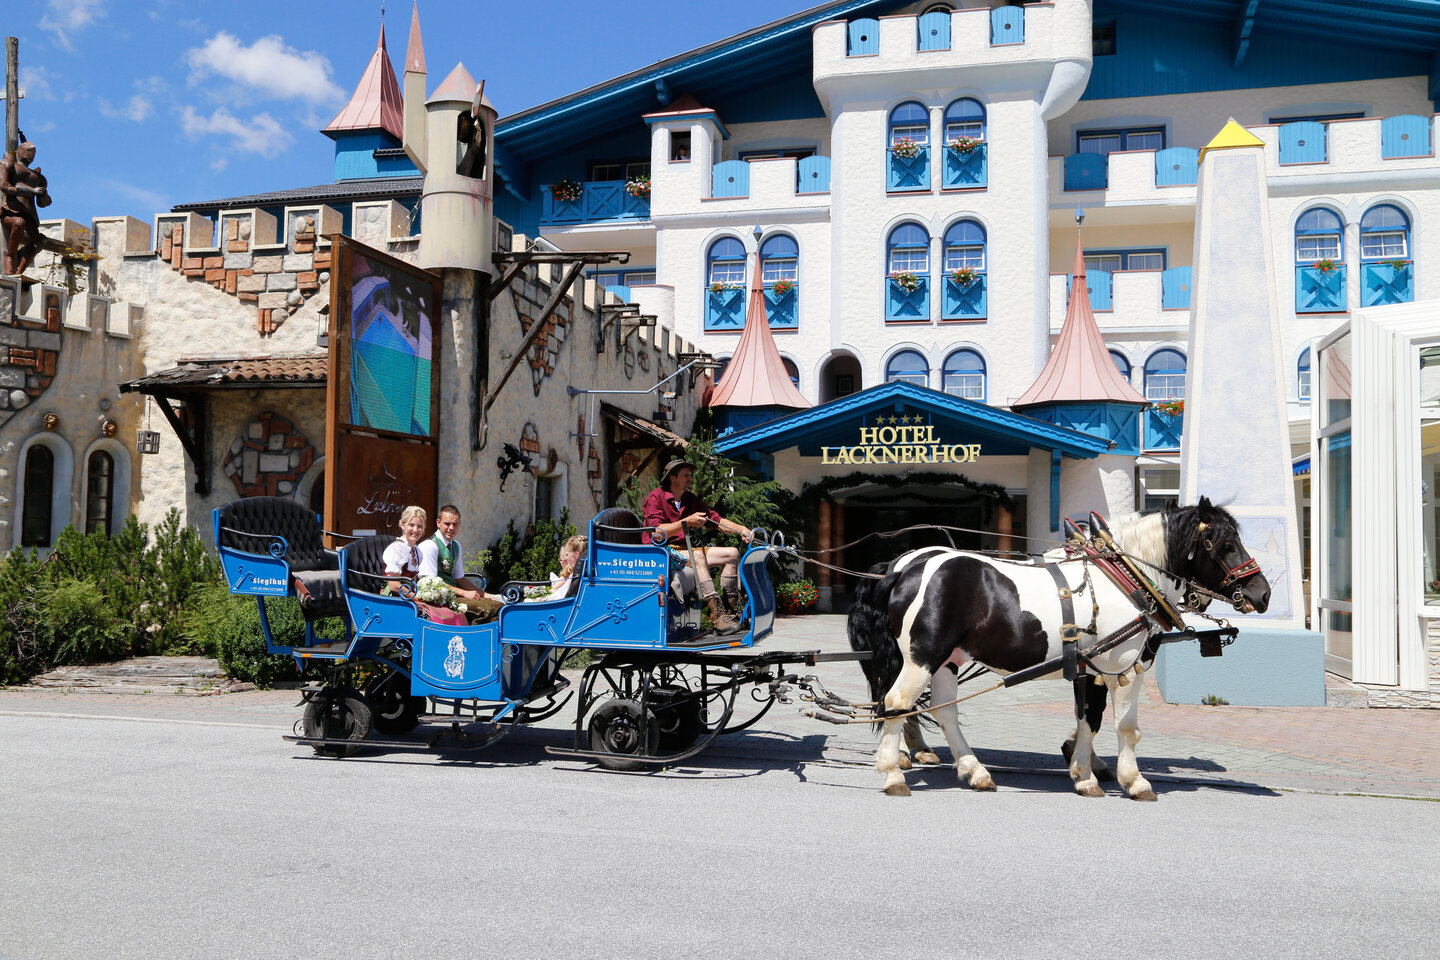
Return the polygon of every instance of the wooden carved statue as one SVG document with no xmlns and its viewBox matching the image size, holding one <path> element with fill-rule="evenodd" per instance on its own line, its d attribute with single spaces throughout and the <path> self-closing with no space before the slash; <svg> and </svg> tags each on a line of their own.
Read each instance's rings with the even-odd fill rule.
<svg viewBox="0 0 1440 960">
<path fill-rule="evenodd" d="M 13 154 L 6 154 L 0 161 L 0 225 L 4 239 L 4 275 L 19 275 L 32 263 L 35 255 L 43 246 L 37 209 L 49 206 L 51 201 L 47 188 L 47 182 L 39 167 L 32 166 L 37 150 L 32 142 L 22 141 Z"/>
</svg>

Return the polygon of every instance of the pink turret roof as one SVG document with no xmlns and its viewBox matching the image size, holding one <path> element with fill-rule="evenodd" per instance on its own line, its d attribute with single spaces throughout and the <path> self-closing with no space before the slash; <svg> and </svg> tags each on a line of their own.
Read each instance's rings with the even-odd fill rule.
<svg viewBox="0 0 1440 960">
<path fill-rule="evenodd" d="M 1083 254 L 1083 245 L 1078 238 L 1067 313 L 1057 342 L 1043 370 L 1026 392 L 1012 405 L 1014 409 L 1054 403 L 1077 402 L 1117 402 L 1143 404 L 1148 402 L 1120 374 L 1103 340 L 1090 305 Z"/>
<path fill-rule="evenodd" d="M 806 409 L 813 405 L 796 388 L 785 368 L 769 326 L 763 290 L 759 275 L 758 263 L 752 261 L 750 287 L 746 323 L 735 353 L 709 399 L 710 407 L 755 407 L 778 406 Z"/>
<path fill-rule="evenodd" d="M 427 73 L 418 12 L 418 2 L 412 8 L 412 15 L 405 64 L 405 72 Z"/>
<path fill-rule="evenodd" d="M 403 98 L 386 48 L 384 27 L 382 23 L 377 46 L 350 100 L 340 112 L 322 131 L 327 134 L 351 131 L 372 130 L 384 130 L 399 140 L 403 140 Z"/>
</svg>

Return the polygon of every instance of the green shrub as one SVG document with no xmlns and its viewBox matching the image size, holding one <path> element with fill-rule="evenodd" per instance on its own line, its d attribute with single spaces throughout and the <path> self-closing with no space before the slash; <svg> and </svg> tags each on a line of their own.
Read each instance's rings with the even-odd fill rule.
<svg viewBox="0 0 1440 960">
<path fill-rule="evenodd" d="M 70 579 L 64 579 L 48 585 L 38 593 L 36 601 L 42 645 L 47 662 L 57 664 L 94 663 L 112 661 L 126 656 L 129 652 L 130 630 L 120 620 L 100 589 L 93 582 Z"/>
<path fill-rule="evenodd" d="M 204 584 L 196 591 L 187 616 L 187 628 L 197 644 L 213 649 L 225 674 L 232 679 L 268 687 L 276 681 L 299 678 L 293 657 L 268 654 L 255 597 L 231 596 L 225 584 Z M 265 598 L 266 613 L 275 643 L 294 646 L 303 643 L 305 624 L 298 601 L 292 598 Z M 343 622 L 333 618 L 316 622 L 317 635 L 327 639 L 340 639 L 343 635 Z"/>
<path fill-rule="evenodd" d="M 818 592 L 813 582 L 808 579 L 801 579 L 777 585 L 775 589 L 777 607 L 781 613 L 793 614 L 810 612 L 814 607 L 818 598 Z"/>
<path fill-rule="evenodd" d="M 541 519 L 524 537 L 517 531 L 513 520 L 508 522 L 506 532 L 483 555 L 485 562 L 484 571 L 489 587 L 497 591 L 504 583 L 512 580 L 531 581 L 545 581 L 551 572 L 558 570 L 560 550 L 566 540 L 577 533 L 576 527 L 570 523 L 567 508 L 557 520 Z"/>
<path fill-rule="evenodd" d="M 32 553 L 17 549 L 0 559 L 0 685 L 20 683 L 46 667 L 44 639 L 37 634 L 41 620 L 36 602 L 36 585 L 42 576 L 41 571 L 46 563 Z"/>
</svg>

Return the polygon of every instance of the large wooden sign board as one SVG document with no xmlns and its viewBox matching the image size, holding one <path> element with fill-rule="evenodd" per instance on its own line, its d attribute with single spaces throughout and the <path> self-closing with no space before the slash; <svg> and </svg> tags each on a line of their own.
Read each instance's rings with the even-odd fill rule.
<svg viewBox="0 0 1440 960">
<path fill-rule="evenodd" d="M 419 504 L 433 520 L 436 505 L 439 422 L 439 330 L 441 278 L 375 250 L 352 239 L 334 235 L 329 334 L 324 528 L 346 534 L 398 533 L 398 519 L 405 506 Z"/>
</svg>

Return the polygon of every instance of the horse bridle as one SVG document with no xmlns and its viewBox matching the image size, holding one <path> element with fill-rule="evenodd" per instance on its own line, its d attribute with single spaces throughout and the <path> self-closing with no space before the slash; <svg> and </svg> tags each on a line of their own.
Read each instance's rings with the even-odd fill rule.
<svg viewBox="0 0 1440 960">
<path fill-rule="evenodd" d="M 1260 565 L 1252 556 L 1234 567 L 1227 567 L 1212 539 L 1204 535 L 1209 524 L 1202 522 L 1197 526 L 1197 533 L 1200 537 L 1200 543 L 1219 568 L 1227 572 L 1215 592 L 1192 582 L 1191 586 L 1193 590 L 1230 603 L 1238 610 L 1246 600 L 1239 585 L 1244 581 L 1262 573 Z M 1236 588 L 1228 599 L 1224 596 L 1224 591 L 1233 586 Z"/>
</svg>

